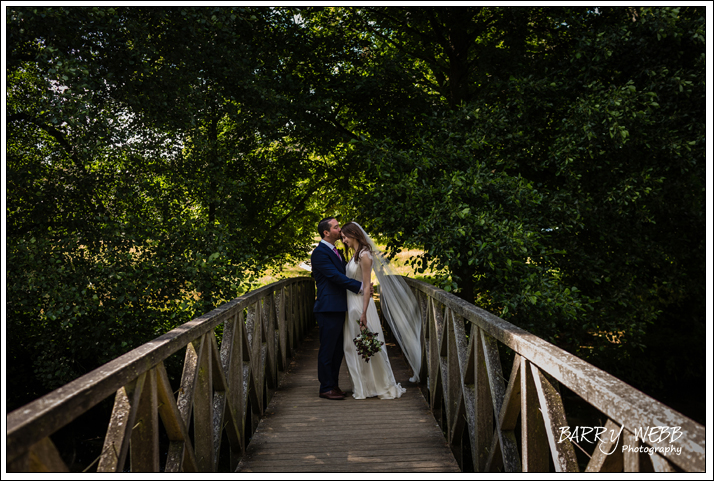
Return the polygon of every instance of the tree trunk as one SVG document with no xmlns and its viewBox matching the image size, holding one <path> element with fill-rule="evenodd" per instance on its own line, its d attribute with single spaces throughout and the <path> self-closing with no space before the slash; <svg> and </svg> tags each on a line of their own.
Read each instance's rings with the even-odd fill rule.
<svg viewBox="0 0 714 481">
<path fill-rule="evenodd" d="M 475 283 L 474 278 L 476 273 L 475 268 L 467 264 L 455 269 L 454 274 L 460 278 L 457 282 L 460 289 L 456 295 L 471 304 L 473 304 L 475 300 L 475 295 L 474 291 L 475 287 Z"/>
<path fill-rule="evenodd" d="M 466 14 L 467 10 L 462 7 L 450 7 L 448 17 L 450 21 L 446 26 L 449 46 L 448 54 L 449 62 L 450 106 L 452 109 L 458 107 L 461 103 L 470 100 L 469 85 L 468 53 L 471 46 L 469 41 L 468 28 L 469 16 Z"/>
</svg>

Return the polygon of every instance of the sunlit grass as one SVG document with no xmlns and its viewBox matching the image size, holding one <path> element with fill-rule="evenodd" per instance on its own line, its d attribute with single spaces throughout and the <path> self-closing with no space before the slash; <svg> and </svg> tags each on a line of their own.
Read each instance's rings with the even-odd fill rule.
<svg viewBox="0 0 714 481">
<path fill-rule="evenodd" d="M 303 276 L 310 276 L 311 272 L 300 267 L 300 262 L 309 261 L 309 254 L 304 258 L 291 263 L 287 263 L 279 268 L 269 269 L 263 276 L 259 278 L 257 287 L 261 287 L 282 279 Z M 436 274 L 436 272 L 428 270 L 423 273 L 418 274 L 412 266 L 408 265 L 410 259 L 423 253 L 423 251 L 418 249 L 409 249 L 401 252 L 390 260 L 390 264 L 397 274 L 413 278 L 427 278 Z M 384 253 L 385 245 L 377 243 L 377 247 Z M 375 285 L 379 284 L 373 271 L 372 276 L 372 280 Z M 344 250 L 345 246 L 339 241 L 337 247 Z M 316 245 L 321 239 L 317 235 L 314 240 Z"/>
</svg>

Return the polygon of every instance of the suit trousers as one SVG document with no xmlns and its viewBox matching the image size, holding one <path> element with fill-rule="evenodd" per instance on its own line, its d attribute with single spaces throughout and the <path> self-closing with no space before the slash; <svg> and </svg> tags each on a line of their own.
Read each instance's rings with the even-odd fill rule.
<svg viewBox="0 0 714 481">
<path fill-rule="evenodd" d="M 343 330 L 346 312 L 314 312 L 319 327 L 320 345 L 318 355 L 318 379 L 320 383 L 320 393 L 326 392 L 338 387 L 338 380 L 341 364 L 344 356 L 343 347 Z"/>
</svg>

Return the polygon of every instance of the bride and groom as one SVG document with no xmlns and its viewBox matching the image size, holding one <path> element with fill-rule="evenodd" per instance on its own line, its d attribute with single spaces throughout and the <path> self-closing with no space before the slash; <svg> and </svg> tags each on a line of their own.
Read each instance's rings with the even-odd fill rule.
<svg viewBox="0 0 714 481">
<path fill-rule="evenodd" d="M 317 295 L 313 311 L 319 327 L 320 345 L 318 356 L 318 377 L 320 384 L 319 397 L 334 400 L 344 399 L 346 393 L 337 386 L 341 362 L 345 359 L 353 385 L 352 395 L 356 400 L 376 396 L 382 399 L 397 399 L 406 391 L 394 378 L 385 345 L 366 362 L 361 359 L 353 342 L 363 326 L 377 334 L 378 340 L 385 341 L 374 302 L 371 296 L 371 273 L 373 269 L 380 284 L 382 310 L 392 331 L 414 372 L 410 381 L 417 382 L 421 364 L 421 321 L 415 298 L 403 279 L 394 272 L 365 231 L 356 222 L 350 222 L 341 228 L 335 218 L 329 217 L 318 223 L 318 230 L 322 239 L 311 255 L 312 274 L 317 284 Z M 341 240 L 346 245 L 349 262 L 335 247 L 336 240 Z"/>
</svg>

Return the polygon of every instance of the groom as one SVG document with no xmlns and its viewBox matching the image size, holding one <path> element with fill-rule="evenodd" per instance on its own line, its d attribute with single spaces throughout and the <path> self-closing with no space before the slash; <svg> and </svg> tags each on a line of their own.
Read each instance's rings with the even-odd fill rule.
<svg viewBox="0 0 714 481">
<path fill-rule="evenodd" d="M 347 307 L 346 289 L 358 294 L 362 292 L 362 283 L 346 276 L 346 262 L 335 246 L 335 242 L 341 238 L 341 229 L 337 220 L 333 216 L 322 220 L 318 225 L 318 231 L 322 239 L 311 255 L 312 275 L 316 281 L 317 291 L 313 311 L 319 327 L 320 345 L 318 356 L 318 378 L 320 382 L 320 390 L 319 397 L 334 400 L 344 399 L 345 394 L 338 386 L 338 377 L 343 355 L 343 329 Z"/>
</svg>

